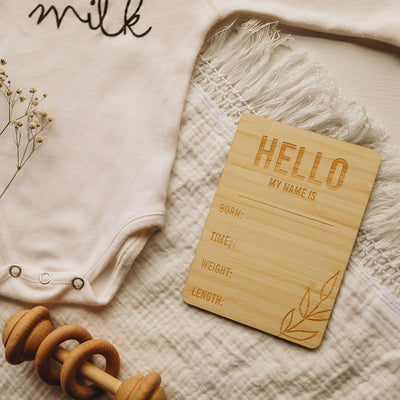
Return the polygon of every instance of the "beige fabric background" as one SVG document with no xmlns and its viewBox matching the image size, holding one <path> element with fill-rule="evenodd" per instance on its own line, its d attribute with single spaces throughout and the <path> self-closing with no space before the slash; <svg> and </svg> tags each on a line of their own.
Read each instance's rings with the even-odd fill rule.
<svg viewBox="0 0 400 400">
<path fill-rule="evenodd" d="M 107 307 L 94 308 L 63 305 L 49 306 L 55 325 L 80 324 L 89 330 L 94 337 L 108 340 L 116 346 L 121 356 L 121 379 L 155 370 L 161 374 L 168 398 L 172 400 L 295 399 L 398 399 L 400 384 L 398 373 L 400 369 L 400 238 L 398 233 L 400 184 L 399 155 L 386 141 L 384 132 L 371 121 L 363 109 L 346 95 L 340 93 L 326 71 L 307 54 L 289 49 L 285 40 L 280 37 L 275 25 L 261 25 L 255 21 L 244 24 L 235 24 L 206 45 L 197 61 L 189 88 L 180 134 L 177 157 L 170 182 L 165 229 L 156 233 L 137 260 L 121 289 Z M 220 174 L 239 118 L 245 112 L 252 112 L 376 149 L 382 153 L 383 163 L 323 343 L 319 349 L 312 351 L 192 307 L 182 302 L 181 293 Z M 3 399 L 65 399 L 59 388 L 47 386 L 37 378 L 32 363 L 11 366 L 2 361 L 0 365 L 0 392 Z M 10 315 L 29 305 L 1 299 L 0 322 L 2 326 Z"/>
</svg>

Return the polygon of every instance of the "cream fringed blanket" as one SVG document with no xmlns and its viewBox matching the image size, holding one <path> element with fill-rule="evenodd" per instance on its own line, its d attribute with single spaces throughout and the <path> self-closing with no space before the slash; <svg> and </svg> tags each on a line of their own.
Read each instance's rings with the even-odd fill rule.
<svg viewBox="0 0 400 400">
<path fill-rule="evenodd" d="M 169 400 L 341 399 L 400 399 L 400 157 L 385 140 L 384 134 L 368 117 L 362 108 L 340 93 L 325 71 L 306 54 L 289 51 L 280 37 L 275 24 L 265 25 L 252 21 L 244 24 L 235 24 L 216 35 L 205 46 L 196 63 L 187 97 L 181 128 L 177 157 L 172 173 L 167 206 L 167 221 L 164 230 L 157 232 L 136 261 L 120 291 L 109 305 L 99 309 L 79 306 L 50 306 L 55 325 L 80 324 L 89 330 L 94 337 L 108 340 L 116 346 L 121 356 L 121 378 L 156 370 L 160 373 Z M 384 160 L 324 339 L 319 349 L 311 351 L 261 332 L 192 307 L 183 302 L 181 294 L 201 231 L 240 116 L 247 111 L 379 150 Z M 0 399 L 65 399 L 59 388 L 47 386 L 36 377 L 32 363 L 10 367 L 3 360 L 0 364 Z M 1 326 L 10 315 L 28 305 L 1 300 Z"/>
</svg>

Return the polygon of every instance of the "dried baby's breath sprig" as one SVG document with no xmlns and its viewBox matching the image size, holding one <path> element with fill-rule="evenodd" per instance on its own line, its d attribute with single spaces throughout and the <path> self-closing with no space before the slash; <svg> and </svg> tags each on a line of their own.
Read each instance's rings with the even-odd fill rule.
<svg viewBox="0 0 400 400">
<path fill-rule="evenodd" d="M 41 100 L 37 95 L 37 87 L 30 87 L 28 97 L 23 93 L 23 89 L 19 88 L 13 91 L 11 81 L 3 68 L 0 68 L 0 91 L 6 101 L 8 109 L 8 118 L 0 132 L 1 137 L 9 128 L 13 127 L 14 131 L 14 140 L 16 147 L 16 169 L 5 188 L 1 191 L 0 200 L 14 180 L 17 175 L 30 159 L 34 152 L 40 148 L 44 142 L 43 135 L 47 127 L 55 118 L 43 109 L 38 110 L 39 104 L 47 97 L 47 93 L 43 93 Z M 5 59 L 0 59 L 0 65 L 6 65 L 7 63 Z M 29 100 L 25 108 L 22 104 L 27 101 L 29 96 Z"/>
<path fill-rule="evenodd" d="M 21 170 L 26 164 L 34 153 L 36 151 L 41 147 L 44 141 L 42 134 L 44 132 L 48 125 L 55 118 L 50 119 L 47 113 L 45 116 L 38 114 L 38 118 L 34 114 L 30 114 L 27 118 L 27 123 L 25 127 L 25 136 L 23 133 L 24 124 L 20 121 L 13 120 L 12 125 L 14 126 L 16 150 L 16 169 L 14 173 L 0 195 L 0 200 Z"/>
</svg>

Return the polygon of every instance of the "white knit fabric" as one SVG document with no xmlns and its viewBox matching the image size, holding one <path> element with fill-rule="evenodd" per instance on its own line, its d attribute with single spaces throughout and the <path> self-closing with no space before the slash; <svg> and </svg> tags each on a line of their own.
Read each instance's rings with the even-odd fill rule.
<svg viewBox="0 0 400 400">
<path fill-rule="evenodd" d="M 139 256 L 117 295 L 106 307 L 98 308 L 54 305 L 50 307 L 55 327 L 71 323 L 85 326 L 94 337 L 108 340 L 116 346 L 121 356 L 121 379 L 155 370 L 161 373 L 168 400 L 182 400 L 349 399 L 353 400 L 400 399 L 400 241 L 399 228 L 400 162 L 398 152 L 392 149 L 381 129 L 370 120 L 363 109 L 338 91 L 328 74 L 306 54 L 290 51 L 279 36 L 275 24 L 263 26 L 254 21 L 243 24 L 234 24 L 207 43 L 198 59 L 192 76 L 181 127 L 177 156 L 172 173 L 167 203 L 167 221 L 164 229 L 156 233 Z M 244 112 L 251 112 L 378 150 L 382 156 L 382 166 L 324 339 L 319 349 L 311 351 L 261 332 L 192 307 L 182 302 L 181 293 L 238 120 Z M 3 360 L 0 364 L 0 391 L 2 399 L 66 399 L 59 388 L 46 385 L 36 376 L 32 362 L 10 367 Z M 0 321 L 3 326 L 8 317 L 22 308 L 23 304 L 2 301 Z M 112 395 L 104 395 L 102 399 L 112 399 Z"/>
</svg>

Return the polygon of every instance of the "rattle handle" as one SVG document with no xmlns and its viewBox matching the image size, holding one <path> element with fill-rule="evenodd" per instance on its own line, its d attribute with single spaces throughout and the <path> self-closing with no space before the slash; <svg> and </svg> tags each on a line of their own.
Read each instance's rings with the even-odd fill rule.
<svg viewBox="0 0 400 400">
<path fill-rule="evenodd" d="M 90 363 L 86 361 L 80 366 L 79 371 L 83 376 L 103 389 L 114 394 L 116 393 L 122 382 L 116 378 Z M 64 363 L 70 353 L 68 350 L 60 346 L 59 345 L 56 351 L 53 356 L 59 363 Z"/>
</svg>

